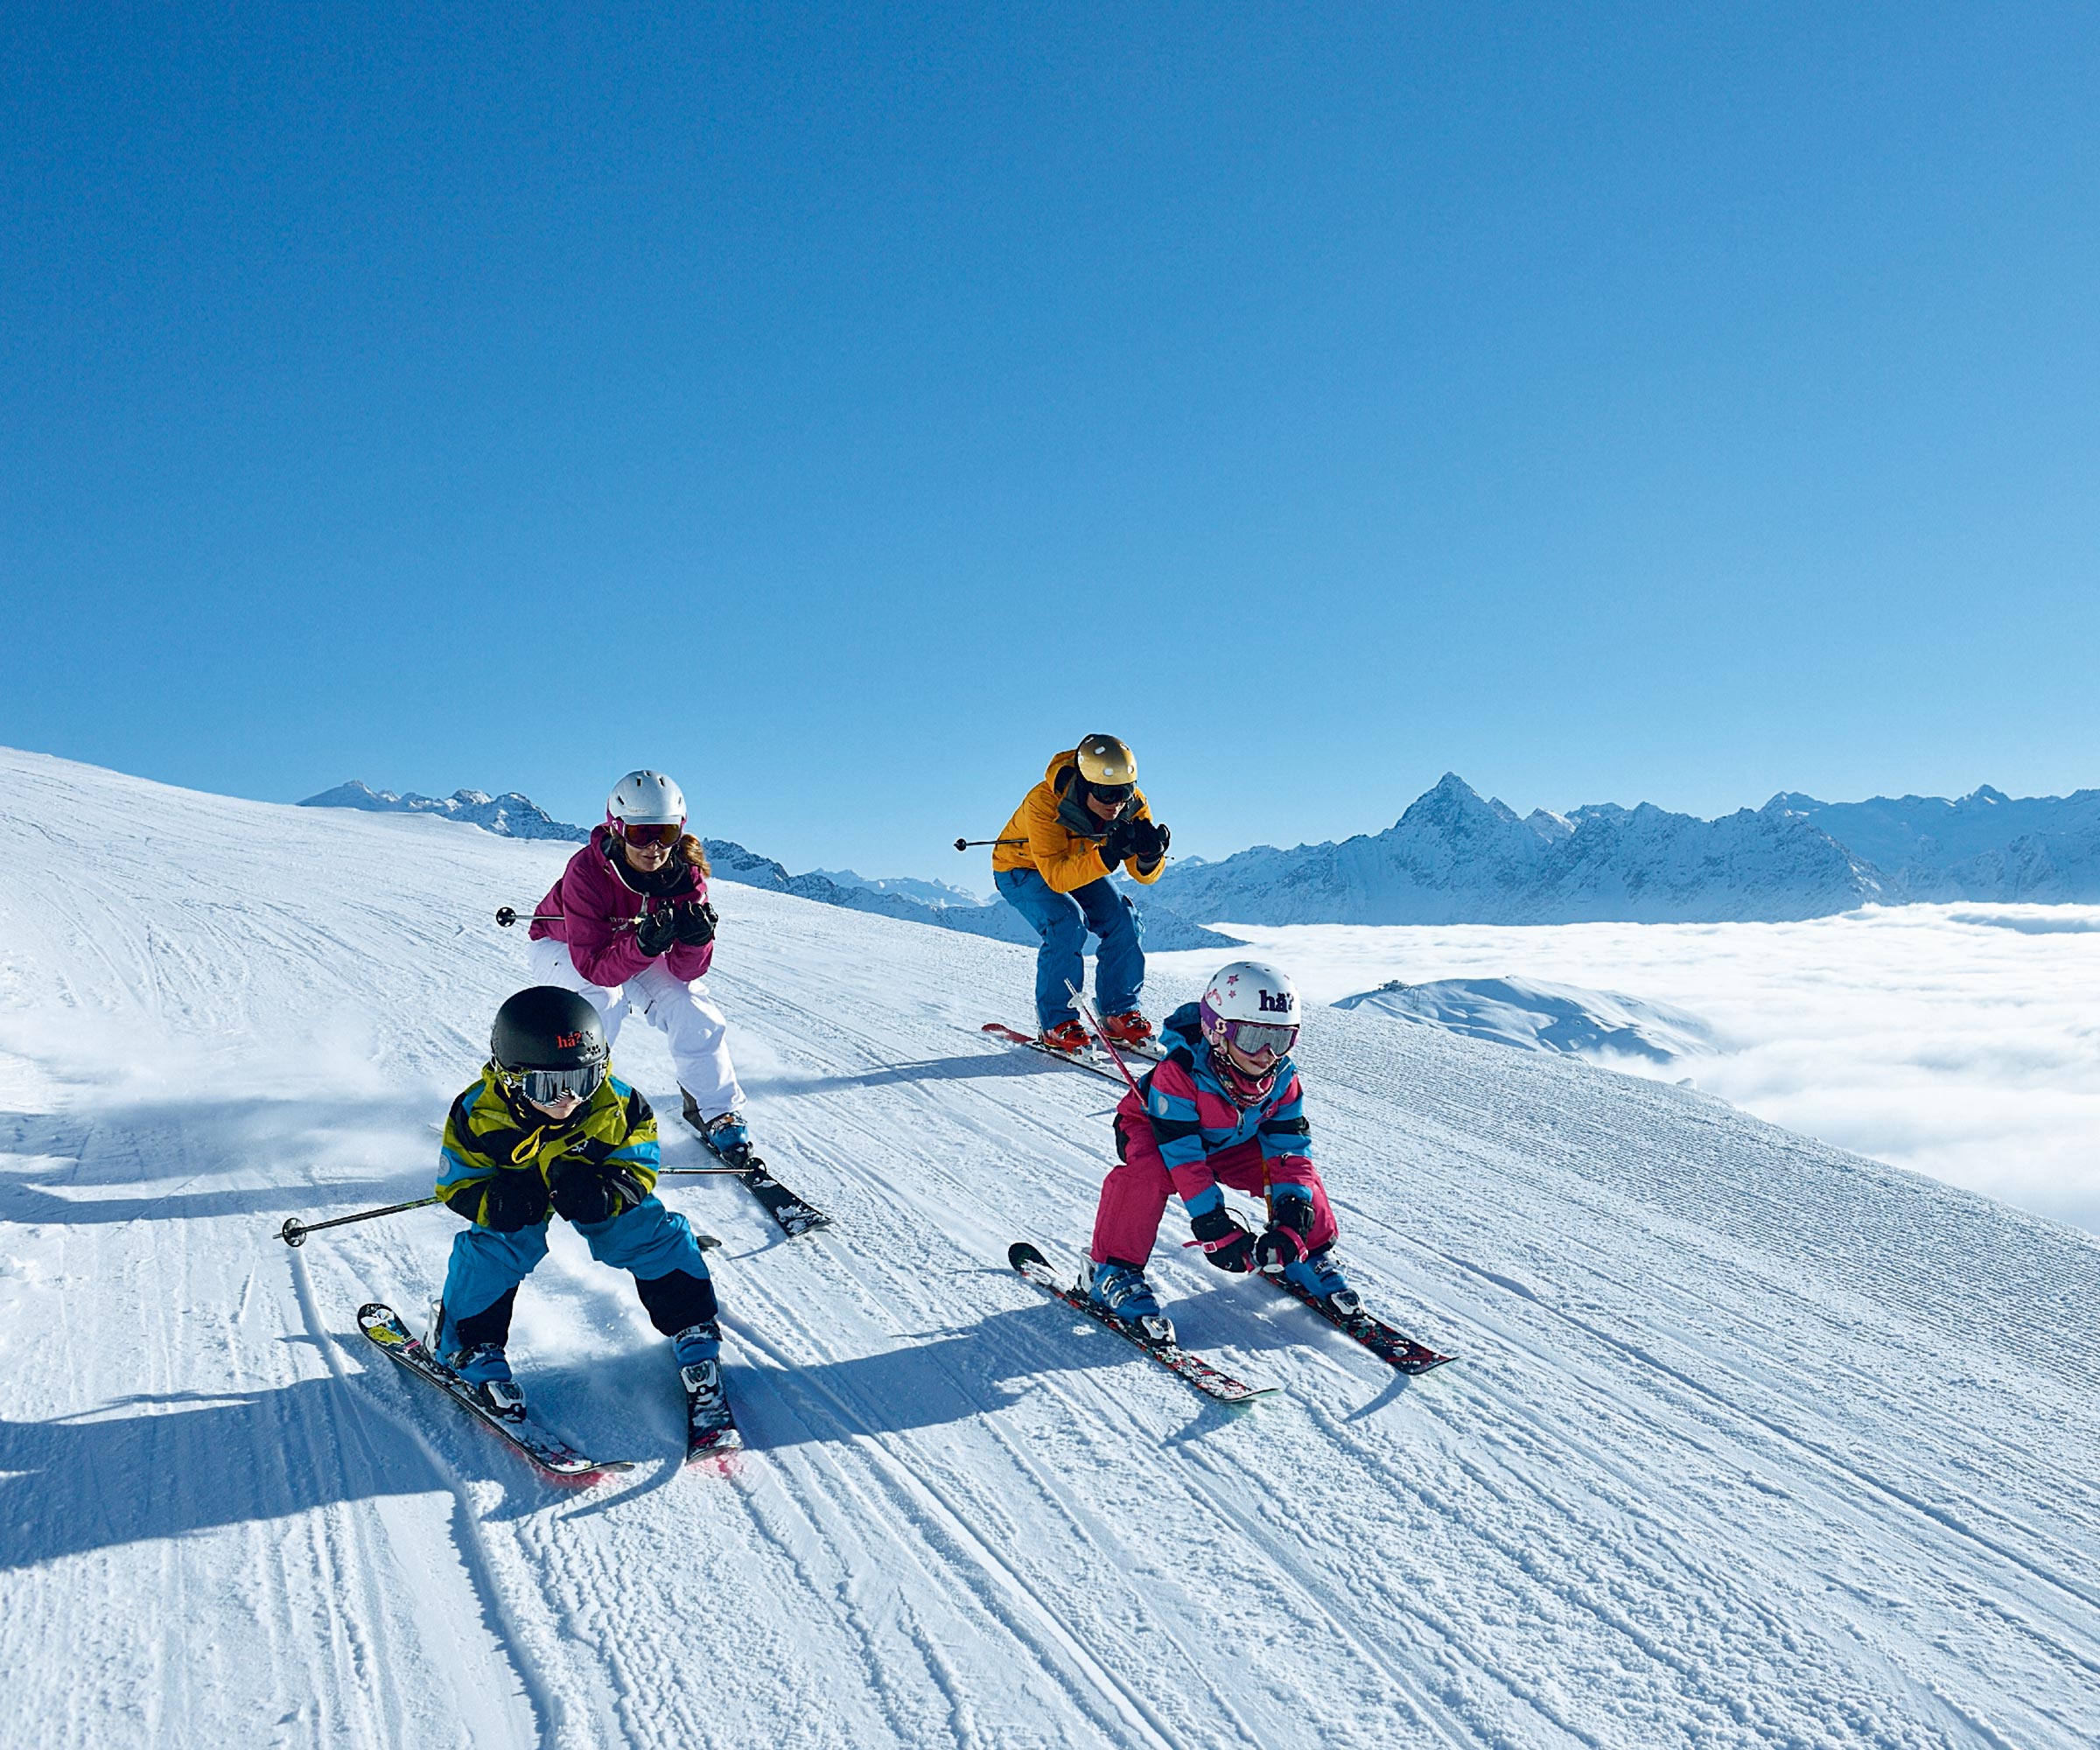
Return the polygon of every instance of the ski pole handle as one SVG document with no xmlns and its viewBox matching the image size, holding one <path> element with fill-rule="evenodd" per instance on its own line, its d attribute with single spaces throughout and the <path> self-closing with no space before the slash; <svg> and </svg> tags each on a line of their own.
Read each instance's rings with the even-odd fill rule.
<svg viewBox="0 0 2100 1750">
<path fill-rule="evenodd" d="M 955 842 L 954 848 L 960 852 L 968 849 L 986 846 L 1007 846 L 1026 844 L 1027 840 L 1020 838 L 998 838 L 990 840 L 972 841 L 959 836 Z"/>
</svg>

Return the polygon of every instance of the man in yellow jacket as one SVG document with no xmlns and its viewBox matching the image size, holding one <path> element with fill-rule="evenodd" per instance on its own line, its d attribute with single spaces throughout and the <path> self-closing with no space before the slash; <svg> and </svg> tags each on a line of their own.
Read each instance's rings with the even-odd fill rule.
<svg viewBox="0 0 2100 1750">
<path fill-rule="evenodd" d="M 1126 744 L 1110 735 L 1090 735 L 1051 760 L 1043 781 L 1031 789 L 997 841 L 992 864 L 997 889 L 1041 934 L 1035 998 L 1043 1042 L 1060 1050 L 1080 1050 L 1089 1042 L 1068 989 L 1084 983 L 1083 949 L 1089 931 L 1100 938 L 1095 993 L 1104 1033 L 1116 1044 L 1148 1044 L 1153 1030 L 1138 1012 L 1144 968 L 1138 919 L 1129 900 L 1114 887 L 1109 877 L 1119 865 L 1140 884 L 1155 882 L 1162 871 L 1171 833 L 1152 817 L 1145 798 L 1136 786 L 1136 761 Z"/>
</svg>

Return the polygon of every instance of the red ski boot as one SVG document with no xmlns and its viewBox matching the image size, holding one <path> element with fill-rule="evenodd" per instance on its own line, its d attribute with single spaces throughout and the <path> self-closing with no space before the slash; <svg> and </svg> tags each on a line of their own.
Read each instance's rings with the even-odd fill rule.
<svg viewBox="0 0 2100 1750">
<path fill-rule="evenodd" d="M 1153 1027 L 1139 1012 L 1132 1011 L 1103 1018 L 1101 1024 L 1103 1037 L 1114 1045 L 1140 1047 L 1153 1045 L 1156 1038 Z"/>
<path fill-rule="evenodd" d="M 1075 1053 L 1085 1049 L 1094 1042 L 1080 1021 L 1074 1018 L 1054 1028 L 1045 1030 L 1041 1035 L 1042 1045 L 1059 1052 Z"/>
</svg>

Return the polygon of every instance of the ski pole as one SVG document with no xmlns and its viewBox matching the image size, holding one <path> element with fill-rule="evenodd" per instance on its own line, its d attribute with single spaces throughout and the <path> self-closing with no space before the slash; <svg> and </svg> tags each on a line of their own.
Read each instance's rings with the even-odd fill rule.
<svg viewBox="0 0 2100 1750">
<path fill-rule="evenodd" d="M 439 1200 L 433 1195 L 414 1200 L 368 1210 L 318 1222 L 303 1223 L 295 1217 L 288 1218 L 277 1236 L 289 1246 L 296 1248 L 303 1245 L 310 1234 L 350 1223 L 359 1222 L 437 1203 Z"/>
<path fill-rule="evenodd" d="M 505 906 L 498 908 L 494 915 L 496 923 L 500 927 L 509 928 L 520 920 L 520 914 L 514 907 Z M 528 915 L 527 921 L 563 921 L 563 914 L 538 914 L 535 913 Z"/>
<path fill-rule="evenodd" d="M 1141 1102 L 1144 1096 L 1114 1042 L 1106 1033 L 1087 999 L 1075 984 L 1067 980 L 1067 988 L 1084 1018 L 1091 1025 L 1097 1038 L 1107 1049 L 1111 1059 L 1133 1094 L 1138 1096 Z"/>
<path fill-rule="evenodd" d="M 986 846 L 1021 845 L 1028 842 L 1024 838 L 996 838 L 991 840 L 972 841 L 959 836 L 955 842 L 954 848 L 960 852 L 968 849 Z"/>
<path fill-rule="evenodd" d="M 424 1198 L 364 1211 L 318 1222 L 302 1222 L 295 1217 L 288 1218 L 276 1236 L 289 1246 L 301 1247 L 312 1233 L 434 1205 L 442 1200 L 434 1195 Z M 658 1176 L 738 1175 L 745 1170 L 727 1166 L 659 1168 Z"/>
</svg>

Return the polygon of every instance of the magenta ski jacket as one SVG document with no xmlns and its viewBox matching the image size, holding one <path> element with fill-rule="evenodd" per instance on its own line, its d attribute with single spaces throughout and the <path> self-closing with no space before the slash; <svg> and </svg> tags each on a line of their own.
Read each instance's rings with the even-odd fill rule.
<svg viewBox="0 0 2100 1750">
<path fill-rule="evenodd" d="M 577 970 L 593 984 L 606 987 L 620 986 L 654 962 L 635 943 L 633 926 L 648 913 L 668 906 L 704 900 L 708 885 L 696 869 L 674 863 L 678 877 L 663 893 L 645 893 L 630 883 L 636 878 L 620 863 L 607 828 L 593 828 L 589 842 L 571 857 L 561 877 L 536 907 L 541 916 L 531 926 L 532 939 L 550 938 L 566 943 Z M 713 942 L 696 946 L 676 942 L 659 960 L 674 976 L 687 982 L 704 976 L 711 963 Z"/>
</svg>

